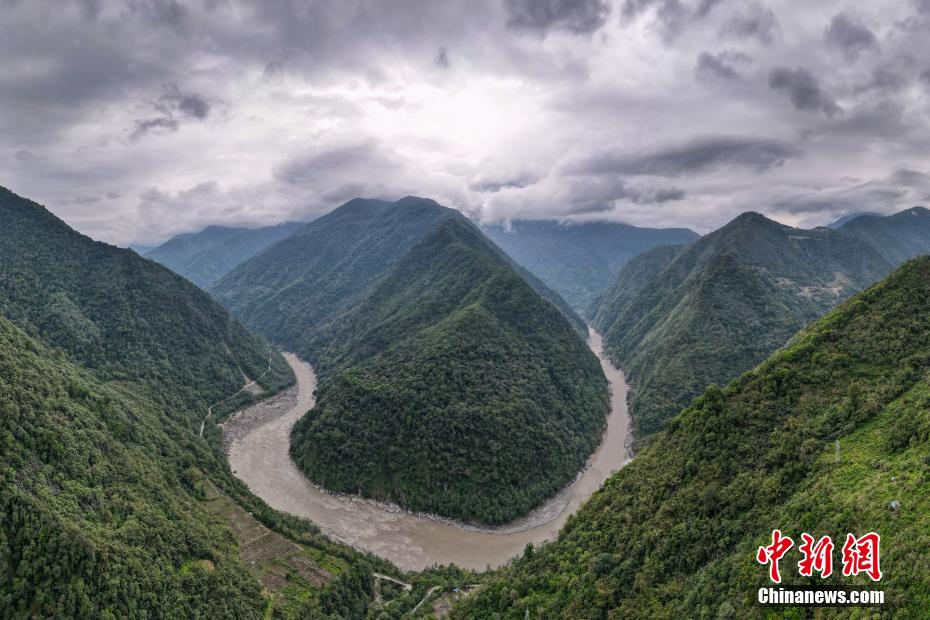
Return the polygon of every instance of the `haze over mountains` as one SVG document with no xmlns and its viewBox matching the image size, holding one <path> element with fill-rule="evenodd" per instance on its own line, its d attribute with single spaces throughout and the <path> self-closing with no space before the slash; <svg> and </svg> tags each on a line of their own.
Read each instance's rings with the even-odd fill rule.
<svg viewBox="0 0 930 620">
<path fill-rule="evenodd" d="M 847 533 L 881 532 L 882 589 L 891 594 L 882 609 L 896 617 L 922 617 L 930 606 L 926 582 L 930 569 L 930 494 L 927 443 L 930 438 L 930 311 L 930 257 L 907 262 L 886 280 L 847 302 L 793 338 L 788 346 L 723 389 L 712 387 L 670 423 L 630 464 L 615 474 L 564 528 L 556 542 L 531 551 L 457 608 L 454 618 L 554 618 L 757 617 L 757 588 L 772 584 L 755 559 L 757 546 L 771 543 L 771 530 L 779 528 L 797 540 L 802 531 L 843 541 Z M 844 578 L 837 569 L 829 579 L 798 577 L 794 549 L 782 562 L 783 584 L 874 586 L 867 576 Z M 836 463 L 834 441 L 839 440 L 840 462 Z"/>
<path fill-rule="evenodd" d="M 314 361 L 320 376 L 317 405 L 295 428 L 291 453 L 310 478 L 329 488 L 397 502 L 407 508 L 496 524 L 520 516 L 570 482 L 599 441 L 607 410 L 607 385 L 598 362 L 564 313 L 537 292 L 516 265 L 461 213 L 417 197 L 394 202 L 355 199 L 315 221 L 227 275 L 213 291 L 243 321 L 273 341 Z"/>
<path fill-rule="evenodd" d="M 210 288 L 226 274 L 244 261 L 258 254 L 271 245 L 291 235 L 304 224 L 296 222 L 287 222 L 278 225 L 254 229 L 230 227 L 210 226 L 196 233 L 189 233 L 176 236 L 159 246 L 145 251 L 143 255 L 164 265 L 204 289 Z"/>
<path fill-rule="evenodd" d="M 628 260 L 656 245 L 676 245 L 693 241 L 699 235 L 687 229 L 658 229 L 640 228 L 626 224 L 606 222 L 563 223 L 548 221 L 516 220 L 508 226 L 483 226 L 483 231 L 518 263 L 536 275 L 568 301 L 572 308 L 586 318 L 592 314 L 597 297 L 612 284 L 620 267 Z"/>
</svg>

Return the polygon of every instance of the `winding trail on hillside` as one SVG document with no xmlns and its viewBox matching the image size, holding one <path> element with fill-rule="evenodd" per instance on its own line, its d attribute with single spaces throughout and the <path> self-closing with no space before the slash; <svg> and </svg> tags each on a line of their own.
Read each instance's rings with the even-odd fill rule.
<svg viewBox="0 0 930 620">
<path fill-rule="evenodd" d="M 600 336 L 591 330 L 589 344 L 598 357 L 611 387 L 611 408 L 602 442 L 575 481 L 528 515 L 500 527 L 478 527 L 433 516 L 407 512 L 396 506 L 354 496 L 330 493 L 311 483 L 298 469 L 289 456 L 290 432 L 294 424 L 313 406 L 316 377 L 311 366 L 288 352 L 285 357 L 297 376 L 297 387 L 242 410 L 223 424 L 227 453 L 232 470 L 253 492 L 275 509 L 310 519 L 333 539 L 390 560 L 403 570 L 420 570 L 434 564 L 455 564 L 461 567 L 475 569 L 500 566 L 523 551 L 527 543 L 538 543 L 554 538 L 565 521 L 614 471 L 627 463 L 630 425 L 626 402 L 627 386 L 623 374 L 608 361 L 604 353 Z"/>
<path fill-rule="evenodd" d="M 269 353 L 268 366 L 266 370 L 257 378 L 247 383 L 235 393 L 223 398 L 209 406 L 207 410 L 207 414 L 202 421 L 199 430 L 198 436 L 202 437 L 206 423 L 212 415 L 212 411 L 214 407 L 228 400 L 257 385 L 262 378 L 270 372 L 273 358 L 273 353 Z"/>
</svg>

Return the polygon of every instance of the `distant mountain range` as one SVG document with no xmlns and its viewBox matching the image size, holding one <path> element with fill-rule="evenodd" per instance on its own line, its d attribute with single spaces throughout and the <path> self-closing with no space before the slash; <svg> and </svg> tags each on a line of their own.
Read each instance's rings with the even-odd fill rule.
<svg viewBox="0 0 930 620">
<path fill-rule="evenodd" d="M 518 263 L 532 272 L 564 298 L 576 312 L 587 318 L 593 313 L 595 299 L 612 284 L 620 268 L 626 261 L 656 245 L 675 245 L 687 243 L 698 238 L 697 234 L 687 229 L 660 229 L 640 228 L 626 224 L 605 222 L 563 223 L 551 221 L 515 220 L 508 226 L 483 226 L 483 231 Z"/>
<path fill-rule="evenodd" d="M 315 362 L 320 375 L 317 405 L 295 428 L 291 454 L 309 476 L 329 488 L 394 501 L 408 508 L 489 523 L 506 522 L 528 511 L 573 479 L 599 441 L 607 412 L 607 385 L 598 362 L 576 331 L 584 325 L 556 295 L 520 268 L 462 214 L 425 199 L 409 197 L 393 203 L 356 199 L 311 223 L 226 275 L 212 293 L 244 322 L 277 343 Z"/>
<path fill-rule="evenodd" d="M 865 241 L 825 228 L 803 230 L 782 225 L 755 213 L 745 213 L 720 229 L 678 249 L 665 247 L 652 249 L 626 264 L 594 314 L 594 327 L 604 334 L 606 352 L 627 372 L 632 384 L 630 402 L 635 428 L 640 438 L 656 431 L 711 383 L 725 384 L 782 346 L 794 333 L 850 295 L 861 290 L 889 272 L 893 266 Z"/>
<path fill-rule="evenodd" d="M 161 263 L 204 289 L 208 289 L 235 267 L 300 229 L 304 224 L 296 222 L 287 222 L 278 225 L 254 229 L 250 228 L 211 226 L 195 233 L 188 233 L 176 236 L 161 245 L 144 252 L 144 256 Z"/>
<path fill-rule="evenodd" d="M 838 228 L 842 233 L 859 238 L 871 245 L 889 262 L 896 265 L 914 256 L 930 254 L 930 210 L 923 207 L 914 207 L 889 216 L 863 215 L 852 219 Z"/>
<path fill-rule="evenodd" d="M 709 388 L 629 463 L 607 481 L 566 525 L 555 542 L 532 549 L 458 604 L 451 618 L 640 618 L 759 617 L 758 588 L 771 585 L 766 568 L 756 561 L 757 547 L 770 544 L 773 528 L 801 544 L 801 533 L 832 536 L 835 567 L 848 532 L 860 537 L 871 530 L 881 534 L 880 563 L 885 573 L 879 587 L 866 576 L 844 577 L 836 567 L 829 578 L 798 576 L 797 561 L 802 557 L 795 546 L 781 562 L 782 586 L 879 588 L 894 595 L 881 609 L 900 617 L 924 617 L 928 608 L 927 577 L 930 573 L 930 507 L 927 449 L 930 408 L 930 257 L 907 262 L 883 282 L 849 300 L 793 338 L 787 346 L 725 388 Z M 832 243 L 801 230 L 796 243 L 814 246 Z M 768 234 L 777 239 L 783 231 L 775 229 Z M 782 243 L 766 242 L 773 250 Z"/>
</svg>

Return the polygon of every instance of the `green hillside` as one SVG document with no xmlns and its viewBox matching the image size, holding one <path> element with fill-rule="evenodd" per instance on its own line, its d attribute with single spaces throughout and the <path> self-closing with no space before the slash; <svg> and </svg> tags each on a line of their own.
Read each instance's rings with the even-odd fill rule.
<svg viewBox="0 0 930 620">
<path fill-rule="evenodd" d="M 860 239 L 870 244 L 892 265 L 897 265 L 910 258 L 930 254 L 930 210 L 923 207 L 914 207 L 889 216 L 866 214 L 853 218 L 838 228 L 840 232 Z"/>
<path fill-rule="evenodd" d="M 575 311 L 587 317 L 593 312 L 598 295 L 610 287 L 620 267 L 629 259 L 657 245 L 673 245 L 687 243 L 696 239 L 699 235 L 687 229 L 657 229 L 641 228 L 622 223 L 602 222 L 563 223 L 551 221 L 517 220 L 507 226 L 484 226 L 483 231 L 518 263 L 532 272 L 569 302 Z"/>
<path fill-rule="evenodd" d="M 113 382 L 131 382 L 148 387 L 148 395 L 176 411 L 189 415 L 191 425 L 198 423 L 207 405 L 236 391 L 244 382 L 244 377 L 257 378 L 268 368 L 270 349 L 235 320 L 208 295 L 172 272 L 127 250 L 94 241 L 72 229 L 41 206 L 0 187 L 0 216 L 5 224 L 0 231 L 0 314 L 39 339 L 66 352 L 72 359 Z M 271 354 L 272 370 L 259 381 L 266 392 L 273 392 L 293 382 L 292 372 L 278 353 Z M 247 394 L 227 406 L 242 404 Z"/>
<path fill-rule="evenodd" d="M 606 484 L 566 525 L 556 542 L 531 551 L 460 606 L 454 617 L 473 618 L 541 618 L 771 617 L 776 611 L 755 606 L 756 590 L 767 583 L 767 570 L 755 562 L 755 548 L 771 541 L 771 530 L 779 528 L 798 540 L 802 531 L 843 541 L 847 533 L 880 532 L 886 604 L 881 617 L 923 617 L 930 606 L 930 313 L 930 257 L 907 262 L 886 280 L 850 300 L 796 336 L 782 350 L 723 389 L 711 387 Z M 801 578 L 796 571 L 796 548 L 781 562 L 784 583 L 822 584 L 820 577 Z M 844 578 L 838 569 L 825 583 L 871 585 L 866 576 Z M 835 462 L 834 440 L 840 443 L 840 463 Z M 814 617 L 793 609 L 791 617 Z M 833 562 L 840 567 L 839 548 Z"/>
<path fill-rule="evenodd" d="M 3 190 L 0 209 L 6 225 L 0 232 L 0 540 L 0 615 L 13 618 L 50 617 L 241 617 L 362 617 L 372 601 L 373 571 L 399 575 L 395 567 L 329 541 L 311 523 L 274 512 L 230 473 L 217 428 L 209 424 L 203 438 L 196 432 L 208 404 L 237 391 L 248 374 L 256 377 L 268 368 L 269 348 L 229 317 L 225 310 L 191 284 L 157 264 L 76 233 L 42 207 Z M 266 395 L 294 381 L 287 367 L 275 353 L 263 390 Z"/>
<path fill-rule="evenodd" d="M 598 363 L 581 338 L 584 323 L 544 285 L 517 266 L 460 213 L 429 200 L 409 197 L 394 203 L 358 199 L 341 206 L 233 271 L 216 286 L 214 294 L 246 323 L 276 343 L 316 363 L 321 378 L 316 409 L 295 430 L 293 455 L 310 477 L 331 489 L 356 492 L 453 517 L 497 523 L 524 513 L 573 478 L 600 439 L 607 407 L 606 383 Z"/>
<path fill-rule="evenodd" d="M 317 405 L 295 428 L 291 454 L 310 477 L 333 489 L 394 501 L 408 508 L 484 522 L 506 522 L 526 512 L 572 480 L 599 441 L 607 409 L 607 386 L 598 362 L 555 307 L 541 299 L 512 268 L 501 252 L 464 218 L 449 218 L 422 242 L 413 248 L 357 308 L 340 319 L 321 339 L 318 369 L 322 378 Z"/>
<path fill-rule="evenodd" d="M 781 225 L 755 213 L 745 213 L 722 228 L 679 250 L 659 249 L 633 260 L 622 269 L 613 288 L 605 294 L 595 316 L 594 327 L 604 334 L 606 351 L 631 379 L 630 405 L 636 432 L 641 438 L 660 429 L 663 424 L 709 384 L 724 384 L 755 365 L 788 340 L 793 334 L 842 300 L 886 275 L 891 268 L 873 248 L 859 240 L 826 228 L 803 230 Z"/>
<path fill-rule="evenodd" d="M 237 266 L 297 231 L 303 223 L 287 222 L 278 225 L 254 229 L 246 228 L 211 226 L 199 232 L 179 235 L 144 253 L 145 257 L 160 263 L 204 289 L 209 288 Z"/>
</svg>

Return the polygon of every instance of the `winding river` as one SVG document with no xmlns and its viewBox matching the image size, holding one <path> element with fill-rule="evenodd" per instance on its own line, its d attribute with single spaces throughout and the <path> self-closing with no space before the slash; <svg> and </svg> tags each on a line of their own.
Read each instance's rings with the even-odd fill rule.
<svg viewBox="0 0 930 620">
<path fill-rule="evenodd" d="M 576 480 L 527 516 L 500 527 L 483 528 L 404 511 L 395 506 L 348 495 L 331 494 L 309 482 L 290 459 L 288 450 L 291 427 L 313 406 L 316 380 L 312 367 L 292 354 L 284 354 L 297 376 L 297 387 L 241 411 L 224 425 L 227 451 L 232 470 L 254 493 L 276 509 L 313 520 L 330 538 L 388 559 L 404 570 L 419 570 L 434 564 L 451 564 L 473 569 L 499 566 L 522 552 L 527 543 L 537 543 L 554 538 L 563 524 L 612 472 L 628 462 L 629 418 L 626 405 L 627 387 L 623 374 L 608 361 L 603 351 L 600 335 L 591 330 L 588 344 L 598 357 L 611 388 L 611 410 L 602 442 Z"/>
</svg>

